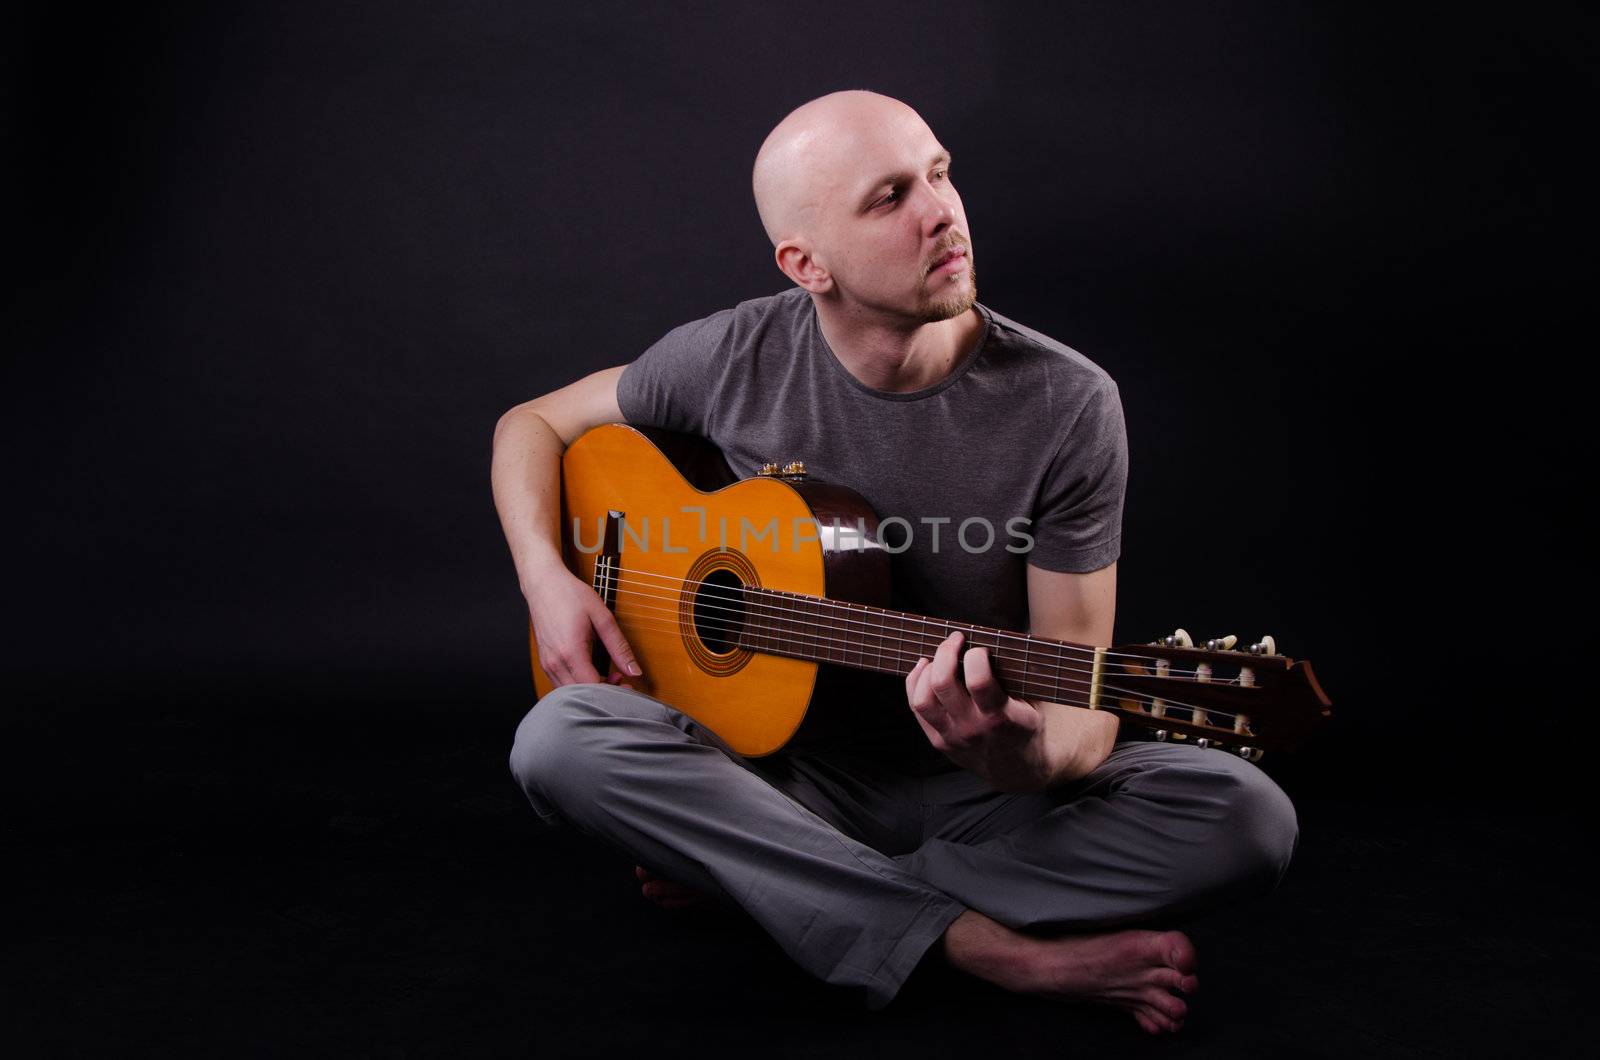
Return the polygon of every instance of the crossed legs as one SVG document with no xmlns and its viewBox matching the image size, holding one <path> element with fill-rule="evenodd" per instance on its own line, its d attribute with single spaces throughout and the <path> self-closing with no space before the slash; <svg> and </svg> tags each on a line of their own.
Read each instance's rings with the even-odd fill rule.
<svg viewBox="0 0 1600 1060">
<path fill-rule="evenodd" d="M 1271 889 L 1287 866 L 1297 836 L 1293 810 L 1284 794 L 1254 766 L 1217 752 L 1160 744 L 1122 743 L 1096 772 L 1066 789 L 1033 795 L 998 795 L 959 769 L 933 780 L 857 774 L 829 759 L 792 756 L 746 762 L 691 719 L 642 694 L 611 685 L 571 685 L 547 695 L 520 724 L 511 756 L 511 768 L 541 818 L 561 819 L 622 848 L 652 872 L 740 905 L 809 973 L 858 993 L 872 1008 L 887 1004 L 926 953 L 939 952 L 956 967 L 1014 990 L 1100 1001 L 1126 1007 L 1147 1031 L 1180 1026 L 1185 1007 L 1172 991 L 1193 992 L 1194 950 L 1181 933 L 1115 929 L 1200 905 Z"/>
</svg>

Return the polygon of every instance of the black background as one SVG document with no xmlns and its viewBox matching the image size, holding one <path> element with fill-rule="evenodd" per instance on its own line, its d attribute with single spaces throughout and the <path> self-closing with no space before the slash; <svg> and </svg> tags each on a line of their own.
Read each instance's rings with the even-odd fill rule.
<svg viewBox="0 0 1600 1060">
<path fill-rule="evenodd" d="M 1578 321 L 1591 216 L 1576 157 L 1592 115 L 1594 22 L 1561 8 L 1401 10 L 1327 4 L 907 5 L 294 3 L 37 10 L 18 16 L 7 46 L 10 239 L 5 433 L 11 512 L 5 837 L 32 890 L 18 962 L 41 1040 L 201 1050 L 229 1041 L 264 1049 L 443 1051 L 469 1026 L 470 1052 L 567 1041 L 659 1044 L 629 956 L 653 944 L 607 942 L 586 966 L 572 950 L 629 897 L 625 866 L 578 842 L 537 832 L 503 769 L 511 729 L 529 703 L 524 613 L 487 491 L 490 433 L 506 407 L 637 354 L 673 325 L 782 288 L 748 191 L 749 164 L 766 131 L 795 104 L 834 88 L 871 87 L 915 105 L 954 154 L 987 304 L 1084 352 L 1120 382 L 1132 453 L 1116 639 L 1272 632 L 1286 653 L 1313 659 L 1338 717 L 1315 747 L 1268 765 L 1333 845 L 1302 839 L 1303 879 L 1327 868 L 1324 916 L 1376 877 L 1397 880 L 1383 937 L 1318 957 L 1330 983 L 1366 977 L 1377 951 L 1410 953 L 1417 967 L 1386 965 L 1400 994 L 1438 967 L 1523 966 L 1528 1001 L 1568 982 L 1557 966 L 1580 949 L 1549 901 L 1568 865 L 1559 838 L 1585 787 L 1573 722 L 1592 696 L 1561 677 L 1590 622 L 1557 606 L 1580 590 L 1577 453 L 1588 402 L 1575 374 L 1591 353 Z M 634 1016 L 616 1024 L 522 1022 L 516 1006 L 536 994 L 570 1014 L 576 974 Z M 1219 1047 L 1338 1049 L 1297 1032 L 1350 1013 L 1311 999 L 1266 1037 L 1190 1036 Z M 1342 1049 L 1427 1049 L 1433 1033 L 1402 1005 Z M 810 1002 L 837 1005 L 737 933 L 724 950 Z M 623 922 L 681 958 L 698 944 L 648 911 Z M 396 937 L 430 939 L 414 977 L 394 979 Z M 1467 922 L 1500 913 L 1498 950 L 1472 951 Z M 1505 978 L 1453 988 L 1464 1013 L 1478 993 L 1505 1001 Z M 1288 924 L 1307 913 L 1279 895 L 1271 909 Z M 486 936 L 511 964 L 482 964 Z"/>
</svg>

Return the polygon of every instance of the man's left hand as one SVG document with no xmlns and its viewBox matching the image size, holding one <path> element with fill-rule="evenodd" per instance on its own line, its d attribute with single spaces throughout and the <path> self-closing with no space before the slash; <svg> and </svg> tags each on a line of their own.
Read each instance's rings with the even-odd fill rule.
<svg viewBox="0 0 1600 1060">
<path fill-rule="evenodd" d="M 907 699 L 918 722 L 933 746 L 959 765 L 980 776 L 998 791 L 1028 791 L 1041 789 L 1050 779 L 1043 740 L 1044 720 L 1038 709 L 1026 701 L 1009 696 L 992 670 L 987 649 L 980 647 L 963 652 L 964 634 L 956 631 L 942 642 L 931 660 L 921 657 L 906 679 Z"/>
</svg>

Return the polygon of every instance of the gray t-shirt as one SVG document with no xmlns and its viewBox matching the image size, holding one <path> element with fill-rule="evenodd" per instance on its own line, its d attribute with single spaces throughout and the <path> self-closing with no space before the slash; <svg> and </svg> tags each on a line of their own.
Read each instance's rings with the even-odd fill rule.
<svg viewBox="0 0 1600 1060">
<path fill-rule="evenodd" d="M 1117 387 L 1104 371 L 1076 351 L 979 305 L 984 330 L 973 352 L 936 385 L 911 393 L 877 392 L 855 379 L 834 356 L 820 329 L 809 294 L 795 287 L 677 327 L 648 349 L 622 374 L 616 395 L 627 422 L 698 434 L 716 443 L 740 477 L 753 475 L 764 462 L 804 461 L 810 478 L 851 487 L 887 522 L 882 535 L 892 551 L 893 606 L 910 612 L 1016 630 L 1028 629 L 1025 563 L 1053 571 L 1090 572 L 1117 560 L 1127 465 L 1125 429 Z"/>
</svg>

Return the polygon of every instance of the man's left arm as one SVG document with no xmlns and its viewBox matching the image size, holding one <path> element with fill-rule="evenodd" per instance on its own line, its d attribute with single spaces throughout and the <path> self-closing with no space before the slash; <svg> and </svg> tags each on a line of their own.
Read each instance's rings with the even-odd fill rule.
<svg viewBox="0 0 1600 1060">
<path fill-rule="evenodd" d="M 1085 776 L 1106 759 L 1114 744 L 1118 726 L 1115 714 L 1038 700 L 1026 700 L 1009 695 L 994 674 L 985 648 L 966 649 L 960 633 L 945 640 L 932 658 L 920 661 L 907 678 L 907 696 L 915 716 L 932 744 L 957 763 L 1003 791 L 1035 791 Z M 1115 611 L 1116 563 L 1085 574 L 1049 571 L 1027 566 L 1030 633 L 1088 646 L 1109 647 Z"/>
</svg>

